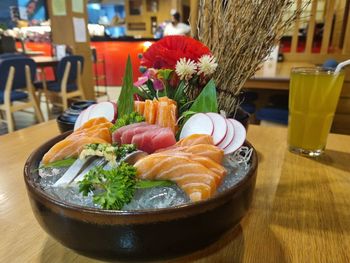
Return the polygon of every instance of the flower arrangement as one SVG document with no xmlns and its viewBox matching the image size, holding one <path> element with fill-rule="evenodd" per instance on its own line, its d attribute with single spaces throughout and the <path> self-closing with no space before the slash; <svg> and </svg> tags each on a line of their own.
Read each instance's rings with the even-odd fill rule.
<svg viewBox="0 0 350 263">
<path fill-rule="evenodd" d="M 230 116 L 234 114 L 239 105 L 239 95 L 247 79 L 253 76 L 267 56 L 278 42 L 285 32 L 296 19 L 301 19 L 301 14 L 310 3 L 310 0 L 295 1 L 285 0 L 263 0 L 253 1 L 239 0 L 231 1 L 213 0 L 211 1 L 199 0 L 197 23 L 191 23 L 192 35 L 208 46 L 217 60 L 218 64 L 218 68 L 213 77 L 217 85 L 219 108 L 223 110 Z M 193 16 L 192 21 L 197 19 Z"/>
<path fill-rule="evenodd" d="M 143 99 L 152 99 L 166 96 L 178 102 L 180 115 L 188 110 L 203 89 L 210 81 L 218 65 L 215 58 L 211 53 L 208 47 L 193 38 L 185 36 L 168 36 L 153 44 L 145 53 L 140 56 L 141 60 L 140 71 L 144 74 L 134 84 L 137 89 L 137 94 Z"/>
</svg>

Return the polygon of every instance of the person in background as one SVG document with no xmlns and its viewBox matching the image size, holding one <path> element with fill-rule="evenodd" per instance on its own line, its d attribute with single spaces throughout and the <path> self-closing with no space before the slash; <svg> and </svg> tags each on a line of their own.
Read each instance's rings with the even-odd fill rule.
<svg viewBox="0 0 350 263">
<path fill-rule="evenodd" d="M 177 12 L 176 12 L 172 14 L 172 19 L 171 23 L 168 23 L 165 28 L 164 31 L 164 36 L 173 35 L 189 35 L 191 30 L 191 27 L 188 25 L 184 23 L 180 22 L 180 14 Z"/>
</svg>

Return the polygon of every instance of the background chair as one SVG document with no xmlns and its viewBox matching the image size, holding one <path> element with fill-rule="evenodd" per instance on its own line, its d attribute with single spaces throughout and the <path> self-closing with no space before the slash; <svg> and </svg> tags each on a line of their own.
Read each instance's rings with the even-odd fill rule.
<svg viewBox="0 0 350 263">
<path fill-rule="evenodd" d="M 12 36 L 8 36 L 2 35 L 0 41 L 0 53 L 13 53 L 17 52 L 16 46 L 16 42 L 14 38 Z"/>
<path fill-rule="evenodd" d="M 64 111 L 68 108 L 68 100 L 72 98 L 79 97 L 84 100 L 85 98 L 84 92 L 82 87 L 81 76 L 83 68 L 84 58 L 81 56 L 72 55 L 74 56 L 68 56 L 61 59 L 57 66 L 56 75 L 56 81 L 46 81 L 45 79 L 40 83 L 35 84 L 36 88 L 43 89 L 45 95 L 47 99 L 51 100 L 51 103 L 56 104 L 62 105 Z M 53 102 L 55 97 L 59 97 L 62 103 Z"/>
<path fill-rule="evenodd" d="M 269 102 L 267 106 L 260 109 L 256 112 L 256 119 L 260 121 L 265 121 L 283 125 L 287 125 L 288 123 L 288 101 L 289 97 L 287 93 L 286 95 L 274 95 L 269 98 Z"/>
<path fill-rule="evenodd" d="M 12 113 L 21 110 L 31 107 L 33 107 L 35 111 L 35 115 L 38 122 L 43 122 L 44 120 L 36 98 L 34 94 L 33 82 L 35 77 L 36 69 L 36 63 L 30 58 L 19 57 L 17 58 L 11 58 L 0 60 L 0 110 L 5 111 L 8 130 L 10 132 L 14 131 L 14 123 Z M 12 102 L 20 102 L 15 104 Z"/>
</svg>

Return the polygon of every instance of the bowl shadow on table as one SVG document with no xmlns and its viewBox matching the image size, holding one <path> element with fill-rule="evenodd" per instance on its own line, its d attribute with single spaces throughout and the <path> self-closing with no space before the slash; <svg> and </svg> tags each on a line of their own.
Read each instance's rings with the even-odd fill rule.
<svg viewBox="0 0 350 263">
<path fill-rule="evenodd" d="M 215 262 L 226 260 L 222 255 L 216 254 L 223 250 L 229 246 L 232 253 L 225 254 L 225 256 L 229 257 L 230 262 L 243 262 L 244 242 L 244 237 L 241 226 L 239 223 L 238 225 L 223 235 L 219 240 L 202 250 L 183 256 L 183 257 L 159 261 L 143 261 L 141 262 L 165 263 L 181 263 L 199 261 L 205 258 L 208 260 Z M 40 262 L 44 263 L 51 262 L 53 263 L 58 262 L 92 262 L 105 262 L 85 257 L 78 254 L 72 250 L 69 249 L 60 244 L 52 238 L 48 237 L 41 253 Z M 115 262 L 131 262 L 129 261 L 112 261 Z M 141 261 L 130 261 L 133 262 L 139 262 Z"/>
</svg>

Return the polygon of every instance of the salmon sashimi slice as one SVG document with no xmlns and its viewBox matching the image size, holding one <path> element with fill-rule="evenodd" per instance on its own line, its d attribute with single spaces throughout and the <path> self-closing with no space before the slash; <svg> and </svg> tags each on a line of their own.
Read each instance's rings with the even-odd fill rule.
<svg viewBox="0 0 350 263">
<path fill-rule="evenodd" d="M 69 138 L 67 138 L 59 142 L 52 147 L 44 156 L 42 161 L 45 165 L 52 162 L 69 158 L 78 158 L 80 153 L 83 149 L 85 145 L 93 143 L 107 143 L 106 141 L 100 138 L 96 137 L 83 137 L 78 139 L 80 140 L 77 140 L 73 137 Z"/>
<path fill-rule="evenodd" d="M 217 175 L 216 180 L 217 184 L 220 184 L 223 177 L 225 177 L 227 173 L 226 169 L 220 164 L 205 156 L 203 156 L 182 151 L 181 148 L 180 148 L 172 150 L 159 152 L 156 154 L 171 156 L 181 156 L 186 157 L 192 160 L 200 163 L 212 171 Z"/>
<path fill-rule="evenodd" d="M 102 117 L 97 117 L 99 118 L 95 118 L 91 119 L 83 124 L 80 128 L 75 131 L 77 131 L 92 127 L 102 123 L 109 123 L 111 124 L 106 118 Z"/>
<path fill-rule="evenodd" d="M 160 97 L 159 99 L 147 100 L 143 102 L 140 101 L 134 102 L 134 110 L 141 114 L 145 117 L 146 122 L 150 124 L 156 124 L 162 127 L 166 127 L 170 128 L 173 132 L 175 134 L 177 130 L 177 106 L 176 101 L 172 100 L 167 97 Z"/>
<path fill-rule="evenodd" d="M 145 103 L 144 112 L 144 116 L 147 123 L 151 124 L 155 124 L 156 122 L 156 115 L 158 106 L 158 102 L 154 100 L 155 101 L 150 100 L 146 100 Z"/>
<path fill-rule="evenodd" d="M 64 159 L 74 157 L 78 157 L 80 153 L 83 149 L 85 145 L 93 143 L 111 143 L 112 139 L 111 136 L 110 127 L 113 125 L 107 119 L 103 118 L 96 118 L 91 120 L 90 120 L 81 127 L 74 132 L 63 140 L 55 144 L 44 156 L 42 162 L 45 164 Z"/>
<path fill-rule="evenodd" d="M 188 146 L 200 144 L 207 144 L 214 145 L 213 139 L 212 136 L 204 134 L 194 134 L 184 138 L 177 142 L 175 146 Z"/>
<path fill-rule="evenodd" d="M 183 151 L 189 153 L 202 156 L 202 157 L 206 157 L 210 159 L 219 164 L 221 164 L 223 160 L 224 156 L 224 151 L 218 147 L 213 145 L 207 144 L 199 144 L 195 145 L 187 146 L 183 147 Z"/>
<path fill-rule="evenodd" d="M 142 115 L 144 114 L 145 104 L 145 102 L 143 101 L 135 101 L 134 104 L 134 111 L 137 112 Z"/>
<path fill-rule="evenodd" d="M 102 139 L 111 144 L 112 140 L 111 134 L 109 129 L 113 126 L 112 125 L 111 123 L 102 123 L 100 124 L 99 124 L 90 128 L 88 128 L 84 130 L 80 130 L 73 133 L 66 138 L 76 138 L 85 136 L 90 137 L 97 137 Z"/>
<path fill-rule="evenodd" d="M 155 180 L 170 180 L 176 182 L 181 189 L 187 194 L 192 201 L 198 201 L 207 199 L 213 195 L 218 187 L 217 180 L 217 175 L 212 171 L 200 163 L 192 160 L 188 156 L 174 155 L 166 155 L 159 153 L 150 155 L 140 160 L 134 165 L 137 170 L 137 176 L 142 179 Z"/>
<path fill-rule="evenodd" d="M 213 145 L 207 144 L 197 144 L 199 145 L 185 146 L 180 147 L 178 146 L 173 146 L 165 149 L 161 149 L 156 152 L 172 152 L 181 151 L 186 153 L 190 153 L 204 157 L 206 157 L 210 159 L 219 164 L 221 164 L 224 157 L 224 151 L 218 147 Z"/>
<path fill-rule="evenodd" d="M 177 105 L 176 101 L 171 99 L 166 96 L 158 98 L 158 101 L 161 102 L 166 102 L 167 104 L 171 104 L 176 106 Z"/>
<path fill-rule="evenodd" d="M 168 104 L 168 102 L 162 101 L 160 101 L 158 105 L 158 110 L 156 118 L 156 124 L 157 124 L 162 127 L 167 127 L 171 129 L 174 133 L 175 134 L 177 130 L 177 111 L 176 113 L 177 108 L 175 104 Z"/>
</svg>

